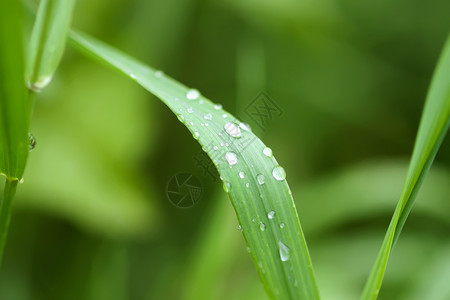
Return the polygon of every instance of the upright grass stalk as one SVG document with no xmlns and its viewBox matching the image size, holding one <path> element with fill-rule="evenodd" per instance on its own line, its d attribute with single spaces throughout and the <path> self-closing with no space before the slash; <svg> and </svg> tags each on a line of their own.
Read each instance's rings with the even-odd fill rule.
<svg viewBox="0 0 450 300">
<path fill-rule="evenodd" d="M 37 91 L 48 84 L 61 58 L 66 41 L 66 36 L 70 21 L 74 0 L 42 0 L 39 9 L 31 38 L 27 62 L 27 71 L 25 75 L 25 62 L 22 41 L 22 21 L 20 1 L 0 0 L 0 129 L 0 174 L 6 177 L 4 197 L 0 204 L 0 262 L 1 262 L 11 215 L 13 200 L 18 183 L 24 173 L 29 151 L 29 140 L 28 136 L 31 102 L 24 80 L 25 76 L 29 86 L 32 91 Z"/>
<path fill-rule="evenodd" d="M 2 263 L 4 249 L 5 245 L 10 221 L 13 204 L 13 200 L 16 190 L 18 184 L 18 180 L 14 179 L 6 179 L 3 200 L 0 204 L 0 267 Z"/>
<path fill-rule="evenodd" d="M 394 213 L 376 261 L 371 273 L 366 283 L 361 299 L 363 300 L 376 299 L 380 290 L 385 271 L 390 253 L 398 238 L 405 223 L 423 181 L 450 126 L 450 35 L 449 35 L 434 73 L 427 97 L 420 124 L 407 176 L 401 196 Z"/>
<path fill-rule="evenodd" d="M 24 62 L 22 42 L 22 22 L 20 5 L 20 1 L 0 0 L 0 104 L 0 174 L 6 177 L 5 189 L 3 199 L 0 198 L 0 264 L 2 259 L 6 238 L 8 226 L 11 215 L 12 203 L 18 181 L 23 175 L 28 154 L 28 129 L 29 107 L 27 100 L 27 94 L 24 82 Z"/>
</svg>

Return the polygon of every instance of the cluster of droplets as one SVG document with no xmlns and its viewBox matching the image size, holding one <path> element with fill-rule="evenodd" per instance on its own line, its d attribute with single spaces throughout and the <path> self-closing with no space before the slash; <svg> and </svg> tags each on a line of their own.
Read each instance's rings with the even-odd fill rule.
<svg viewBox="0 0 450 300">
<path fill-rule="evenodd" d="M 247 131 L 251 131 L 250 125 L 243 123 L 237 124 L 233 122 L 229 122 L 224 125 L 225 132 L 230 136 L 234 138 L 239 138 L 243 135 L 241 130 Z M 283 262 L 289 260 L 290 256 L 290 250 L 283 242 L 279 241 L 278 244 L 280 258 Z M 286 179 L 286 173 L 283 167 L 277 165 L 272 170 L 272 175 L 275 180 L 282 181 Z M 238 163 L 238 159 L 237 154 L 231 151 L 227 151 L 224 156 L 226 161 L 230 167 Z M 195 89 L 189 89 L 186 94 L 186 98 L 189 100 L 195 100 L 199 99 L 201 95 L 199 91 Z M 264 185 L 266 182 L 266 178 L 262 173 L 256 175 L 256 180 L 259 185 Z M 232 188 L 230 181 L 223 181 L 223 188 L 228 194 Z M 266 146 L 263 150 L 263 154 L 270 158 L 274 156 L 271 149 Z M 275 217 L 276 212 L 272 210 L 267 213 L 267 218 L 272 221 Z M 266 224 L 260 221 L 259 226 L 260 231 L 266 231 Z M 213 116 L 211 113 L 207 113 L 202 118 L 206 120 L 212 120 Z M 245 171 L 241 171 L 237 173 L 241 180 L 245 178 Z M 222 104 L 215 104 L 213 109 L 218 110 L 222 109 Z M 188 106 L 187 111 L 190 114 L 194 113 L 194 109 Z M 199 133 L 194 131 L 194 136 L 197 140 L 199 137 Z M 283 222 L 278 225 L 282 229 L 286 226 Z M 178 115 L 179 119 L 184 122 L 184 118 L 182 115 Z M 228 115 L 225 112 L 222 117 L 227 119 Z M 212 148 L 216 151 L 219 149 L 217 145 Z M 248 181 L 245 185 L 248 189 L 250 185 Z M 207 123 L 201 123 L 202 126 L 208 126 Z M 241 225 L 239 225 L 238 230 L 242 231 Z M 219 144 L 223 147 L 224 143 Z M 192 121 L 189 124 L 194 125 Z M 257 222 L 254 218 L 252 221 Z M 228 147 L 228 143 L 224 144 Z M 223 135 L 220 132 L 219 135 Z M 159 76 L 155 73 L 157 77 Z"/>
</svg>

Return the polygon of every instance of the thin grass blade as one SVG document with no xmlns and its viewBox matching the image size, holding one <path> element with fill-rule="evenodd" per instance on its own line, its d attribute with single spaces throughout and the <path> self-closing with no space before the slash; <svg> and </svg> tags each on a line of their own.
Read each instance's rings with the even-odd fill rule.
<svg viewBox="0 0 450 300">
<path fill-rule="evenodd" d="M 62 56 L 66 42 L 66 37 L 70 23 L 75 0 L 41 0 L 32 33 L 28 52 L 26 74 L 27 83 L 29 88 L 34 91 L 38 91 L 49 84 Z"/>
<path fill-rule="evenodd" d="M 319 298 L 309 255 L 290 190 L 286 181 L 284 171 L 278 164 L 271 152 L 244 124 L 222 109 L 221 105 L 213 103 L 197 91 L 188 88 L 165 75 L 126 55 L 84 34 L 72 32 L 70 36 L 71 43 L 78 49 L 128 76 L 164 102 L 177 116 L 199 142 L 215 164 L 224 182 L 224 188 L 228 193 L 234 207 L 250 252 L 260 276 L 269 295 L 275 299 L 315 299 Z"/>
<path fill-rule="evenodd" d="M 449 35 L 435 71 L 433 77 L 427 97 L 422 116 L 405 184 L 399 201 L 384 239 L 383 243 L 372 271 L 364 289 L 361 299 L 376 299 L 380 290 L 390 252 L 398 238 L 410 212 L 415 199 L 424 179 L 447 132 L 450 125 L 450 35 Z"/>
</svg>

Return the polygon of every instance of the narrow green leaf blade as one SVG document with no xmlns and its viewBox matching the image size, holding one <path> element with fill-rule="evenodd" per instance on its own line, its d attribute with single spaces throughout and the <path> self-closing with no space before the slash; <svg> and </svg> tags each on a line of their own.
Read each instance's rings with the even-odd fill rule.
<svg viewBox="0 0 450 300">
<path fill-rule="evenodd" d="M 29 109 L 23 75 L 24 71 L 22 39 L 22 23 L 20 1 L 0 0 L 0 100 L 0 174 L 4 175 L 12 180 L 21 178 L 24 171 L 28 153 L 28 129 Z"/>
<path fill-rule="evenodd" d="M 425 177 L 446 134 L 450 125 L 450 35 L 449 35 L 435 71 L 433 77 L 427 97 L 422 116 L 405 184 L 399 201 L 386 234 L 381 248 L 374 266 L 364 289 L 361 299 L 376 299 L 380 290 L 386 267 L 391 250 L 398 238 L 409 214 L 417 194 Z"/>
<path fill-rule="evenodd" d="M 38 91 L 49 84 L 62 56 L 66 42 L 66 37 L 70 23 L 75 0 L 41 0 L 33 29 L 28 51 L 26 77 L 29 88 L 32 90 Z"/>
<path fill-rule="evenodd" d="M 178 117 L 181 122 L 187 127 L 213 161 L 221 175 L 239 220 L 251 255 L 267 291 L 273 299 L 319 299 L 318 293 L 308 251 L 291 194 L 283 173 L 274 157 L 266 150 L 267 155 L 262 152 L 266 147 L 252 132 L 230 114 L 201 95 L 195 90 L 191 90 L 165 75 L 86 35 L 72 32 L 69 38 L 75 47 L 127 75 L 153 94 L 160 98 Z"/>
</svg>

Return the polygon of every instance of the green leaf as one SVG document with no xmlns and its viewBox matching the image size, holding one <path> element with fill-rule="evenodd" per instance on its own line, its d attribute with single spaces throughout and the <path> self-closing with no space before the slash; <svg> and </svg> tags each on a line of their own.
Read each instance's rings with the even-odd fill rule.
<svg viewBox="0 0 450 300">
<path fill-rule="evenodd" d="M 376 299 L 380 289 L 390 252 L 398 238 L 410 212 L 415 199 L 424 179 L 447 132 L 450 124 L 450 36 L 449 34 L 441 56 L 435 71 L 427 97 L 414 148 L 405 184 L 399 201 L 384 239 L 383 243 L 372 271 L 364 289 L 361 299 Z"/>
<path fill-rule="evenodd" d="M 165 75 L 86 35 L 73 32 L 70 35 L 70 41 L 77 48 L 123 73 L 134 80 L 150 92 L 161 99 L 178 117 L 200 143 L 213 161 L 222 177 L 227 191 L 234 207 L 250 252 L 267 292 L 273 299 L 319 299 L 318 293 L 306 243 L 300 225 L 294 203 L 286 179 L 276 180 L 272 174 L 277 172 L 278 163 L 272 155 L 266 155 L 262 152 L 266 147 L 257 137 L 230 114 L 201 95 L 195 90 L 191 90 Z M 274 211 L 274 216 L 269 218 L 268 213 Z"/>
<path fill-rule="evenodd" d="M 0 3 L 0 99 L 0 173 L 13 180 L 21 179 L 24 171 L 28 153 L 28 131 L 29 109 L 27 99 L 26 88 L 24 84 L 23 73 L 24 69 L 22 39 L 22 21 L 20 10 L 20 2 L 16 1 L 1 0 Z"/>
<path fill-rule="evenodd" d="M 66 42 L 66 36 L 69 28 L 73 7 L 76 0 L 41 0 L 38 11 L 31 38 L 29 47 L 26 74 L 27 83 L 30 89 L 36 91 L 40 90 L 49 84 L 62 56 Z"/>
</svg>

